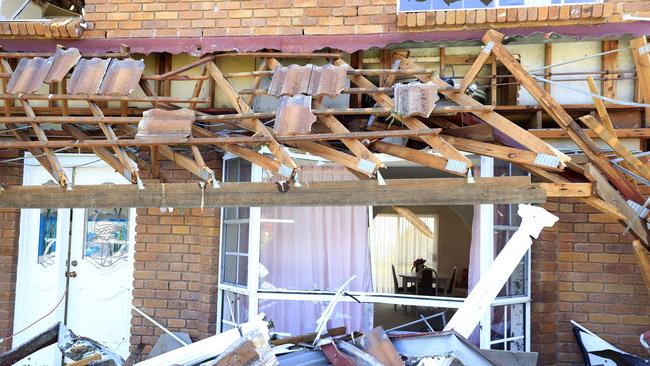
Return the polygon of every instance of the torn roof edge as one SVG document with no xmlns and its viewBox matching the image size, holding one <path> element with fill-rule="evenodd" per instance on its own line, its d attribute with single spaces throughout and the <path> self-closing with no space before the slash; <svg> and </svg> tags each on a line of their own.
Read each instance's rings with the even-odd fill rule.
<svg viewBox="0 0 650 366">
<path fill-rule="evenodd" d="M 407 43 L 440 44 L 459 42 L 474 42 L 478 45 L 486 29 L 467 29 L 429 32 L 398 32 L 378 34 L 348 35 L 267 36 L 200 37 L 190 38 L 84 38 L 77 40 L 15 40 L 11 39 L 1 40 L 3 51 L 46 52 L 54 50 L 59 43 L 66 47 L 77 47 L 82 53 L 101 52 L 120 52 L 121 45 L 128 45 L 132 53 L 148 54 L 158 52 L 168 52 L 174 54 L 186 53 L 198 56 L 215 52 L 235 51 L 242 52 L 252 52 L 264 49 L 272 49 L 284 52 L 315 52 L 329 47 L 349 53 L 374 48 L 384 48 Z M 647 34 L 648 23 L 641 21 L 610 23 L 594 25 L 572 25 L 498 29 L 507 36 L 525 37 L 554 34 L 576 41 L 612 37 L 639 36 Z"/>
</svg>

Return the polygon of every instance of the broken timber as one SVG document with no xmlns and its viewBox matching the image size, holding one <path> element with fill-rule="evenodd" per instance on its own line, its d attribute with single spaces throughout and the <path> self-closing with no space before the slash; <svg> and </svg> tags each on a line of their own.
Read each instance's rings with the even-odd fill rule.
<svg viewBox="0 0 650 366">
<path fill-rule="evenodd" d="M 477 178 L 475 183 L 468 183 L 465 178 L 410 179 L 386 180 L 386 185 L 379 185 L 374 181 L 311 182 L 301 187 L 291 187 L 288 192 L 280 192 L 275 183 L 222 183 L 221 188 L 208 187 L 203 189 L 196 183 L 147 184 L 143 190 L 134 185 L 102 185 L 76 186 L 71 190 L 54 187 L 9 186 L 0 192 L 0 208 L 115 207 L 201 207 L 230 207 L 295 206 L 357 206 L 380 205 L 390 206 L 401 205 L 407 206 L 488 203 L 544 203 L 547 197 L 590 197 L 592 192 L 590 183 L 570 183 L 562 184 L 530 183 L 530 177 Z"/>
</svg>

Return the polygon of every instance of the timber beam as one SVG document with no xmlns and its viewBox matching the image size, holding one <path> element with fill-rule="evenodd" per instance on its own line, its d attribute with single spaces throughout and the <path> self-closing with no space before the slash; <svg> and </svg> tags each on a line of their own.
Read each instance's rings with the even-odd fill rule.
<svg viewBox="0 0 650 366">
<path fill-rule="evenodd" d="M 389 206 L 454 205 L 477 204 L 544 203 L 548 197 L 583 197 L 591 194 L 591 184 L 581 183 L 559 185 L 540 183 L 530 183 L 530 177 L 496 177 L 492 178 L 477 178 L 474 184 L 463 178 L 410 179 L 386 180 L 386 185 L 379 185 L 374 181 L 348 181 L 312 182 L 301 187 L 292 186 L 288 192 L 280 192 L 276 183 L 221 183 L 220 188 L 202 188 L 196 183 L 147 184 L 143 190 L 134 185 L 79 185 L 70 191 L 54 186 L 10 186 L 0 193 L 0 208 L 145 207 L 149 208 L 162 207 L 256 207 L 279 206 L 357 206 L 378 205 Z"/>
</svg>

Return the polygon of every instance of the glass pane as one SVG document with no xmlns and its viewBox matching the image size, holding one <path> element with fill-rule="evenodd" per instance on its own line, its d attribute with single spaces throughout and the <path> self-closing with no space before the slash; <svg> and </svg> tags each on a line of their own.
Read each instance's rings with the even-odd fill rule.
<svg viewBox="0 0 650 366">
<path fill-rule="evenodd" d="M 248 296 L 229 291 L 222 291 L 222 307 L 221 314 L 222 324 L 221 331 L 225 331 L 234 328 L 240 324 L 248 321 L 248 307 L 249 301 Z"/>
<path fill-rule="evenodd" d="M 94 265 L 99 268 L 104 267 L 110 267 L 121 261 L 126 261 L 128 257 L 129 208 L 93 208 L 86 210 L 86 232 L 83 253 L 83 258 L 89 260 Z"/>
<path fill-rule="evenodd" d="M 510 205 L 504 204 L 494 204 L 494 225 L 500 225 L 509 226 L 511 221 L 510 219 L 511 211 Z"/>
<path fill-rule="evenodd" d="M 422 11 L 431 10 L 432 0 L 400 0 L 400 11 Z"/>
<path fill-rule="evenodd" d="M 524 336 L 525 332 L 525 305 L 522 303 L 518 304 L 514 304 L 509 306 L 508 313 L 508 332 L 507 337 L 511 338 Z"/>
<path fill-rule="evenodd" d="M 224 234 L 225 252 L 229 252 L 233 253 L 238 251 L 238 236 L 239 224 L 224 224 L 225 227 Z"/>
<path fill-rule="evenodd" d="M 252 164 L 248 161 L 240 159 L 239 160 L 239 182 L 250 182 L 251 180 L 252 174 Z"/>
<path fill-rule="evenodd" d="M 445 10 L 458 9 L 462 9 L 464 3 L 460 0 L 432 0 L 432 6 L 433 10 Z"/>
<path fill-rule="evenodd" d="M 521 6 L 526 5 L 525 2 L 525 0 L 500 0 L 499 3 L 500 6 Z"/>
<path fill-rule="evenodd" d="M 236 182 L 238 181 L 239 159 L 230 159 L 225 161 L 225 168 L 226 174 L 224 178 L 225 182 Z"/>
<path fill-rule="evenodd" d="M 225 219 L 236 219 L 238 216 L 238 212 L 237 214 L 238 208 L 236 207 L 227 207 L 224 209 L 225 213 Z"/>
<path fill-rule="evenodd" d="M 249 226 L 248 222 L 243 224 L 239 224 L 239 253 L 247 254 L 248 253 L 249 245 Z"/>
<path fill-rule="evenodd" d="M 248 268 L 248 257 L 246 256 L 239 256 L 238 259 L 239 259 L 238 272 L 238 279 L 237 283 L 245 286 L 247 285 L 248 273 L 247 274 Z"/>
<path fill-rule="evenodd" d="M 235 284 L 237 280 L 237 255 L 224 255 L 224 264 L 222 280 L 229 283 Z"/>
<path fill-rule="evenodd" d="M 492 341 L 504 339 L 505 331 L 505 307 L 503 306 L 492 306 L 491 323 L 492 323 L 491 330 L 491 336 L 490 338 Z"/>
<path fill-rule="evenodd" d="M 45 267 L 53 265 L 56 249 L 57 227 L 58 209 L 46 208 L 48 209 L 41 209 L 39 221 L 39 232 L 38 255 L 37 262 Z"/>
<path fill-rule="evenodd" d="M 493 0 L 464 0 L 463 2 L 463 6 L 465 9 L 482 8 L 490 8 L 495 7 L 495 3 L 497 3 Z M 520 0 L 518 1 L 522 1 L 524 0 Z"/>
</svg>

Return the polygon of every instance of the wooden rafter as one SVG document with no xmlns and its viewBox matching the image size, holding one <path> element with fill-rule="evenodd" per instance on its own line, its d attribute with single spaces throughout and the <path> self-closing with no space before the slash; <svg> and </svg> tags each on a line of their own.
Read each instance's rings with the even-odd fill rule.
<svg viewBox="0 0 650 366">
<path fill-rule="evenodd" d="M 383 153 L 416 163 L 428 167 L 456 175 L 464 176 L 464 174 L 456 171 L 447 169 L 447 159 L 433 154 L 386 142 L 380 141 L 375 141 L 371 146 L 372 150 L 379 153 Z"/>
<path fill-rule="evenodd" d="M 110 184 L 85 186 L 81 185 L 72 190 L 62 190 L 57 187 L 39 186 L 10 186 L 1 192 L 0 208 L 85 207 L 92 205 L 100 207 L 199 207 L 202 199 L 206 207 L 312 206 L 339 206 L 360 205 L 411 206 L 485 203 L 503 204 L 508 203 L 541 203 L 559 193 L 565 196 L 591 194 L 588 184 L 576 184 L 576 189 L 558 191 L 554 184 L 540 183 L 530 183 L 529 177 L 497 177 L 493 178 L 477 178 L 475 183 L 469 183 L 463 178 L 407 179 L 387 180 L 385 185 L 379 185 L 372 181 L 347 181 L 315 182 L 299 187 L 293 187 L 287 192 L 280 192 L 275 183 L 221 183 L 221 189 L 202 190 L 196 183 L 177 183 L 163 184 L 149 183 L 142 190 L 134 185 L 116 185 Z"/>
<path fill-rule="evenodd" d="M 241 127 L 253 132 L 272 139 L 268 144 L 269 149 L 279 162 L 287 166 L 292 169 L 296 169 L 299 167 L 282 147 L 275 139 L 273 135 L 259 119 L 250 119 L 239 122 Z M 212 61 L 205 64 L 208 71 L 220 89 L 236 110 L 240 113 L 248 113 L 253 112 L 251 108 L 239 95 L 232 86 L 225 78 L 220 70 L 215 63 Z"/>
<path fill-rule="evenodd" d="M 465 165 L 464 169 L 461 169 L 464 174 L 471 168 L 472 164 L 470 160 L 438 136 L 431 136 L 422 139 L 428 144 L 447 159 L 451 161 L 455 161 Z M 399 115 L 395 117 L 407 127 L 414 130 L 419 129 L 427 129 L 426 125 L 415 117 L 404 117 Z M 370 93 L 372 98 L 383 107 L 388 108 L 394 108 L 394 104 L 391 98 L 383 93 Z M 361 87 L 371 88 L 376 87 L 373 83 L 366 78 L 360 75 L 348 76 L 352 82 Z M 343 66 L 347 65 L 343 60 L 337 59 L 334 63 L 339 66 Z"/>
<path fill-rule="evenodd" d="M 626 179 L 621 172 L 614 167 L 594 142 L 550 94 L 540 87 L 536 80 L 531 76 L 502 44 L 504 35 L 493 30 L 489 30 L 482 39 L 484 43 L 494 42 L 493 52 L 497 58 L 531 94 L 545 110 L 572 139 L 592 161 L 612 182 L 627 198 L 639 203 L 643 203 L 644 199 L 638 192 L 631 182 Z"/>
<path fill-rule="evenodd" d="M 534 152 L 558 157 L 562 162 L 570 161 L 569 157 L 561 153 L 542 140 L 532 135 L 524 129 L 494 111 L 472 111 L 471 113 L 496 129 L 501 131 L 506 134 L 515 141 Z M 439 92 L 451 100 L 460 105 L 469 106 L 479 106 L 483 105 L 468 95 L 450 90 L 442 90 Z M 449 84 L 434 76 L 428 75 L 417 75 L 416 77 L 423 82 L 433 82 L 443 88 L 450 88 Z M 401 56 L 396 56 L 401 58 L 401 67 L 406 69 L 417 70 L 423 69 L 418 65 L 409 59 Z"/>
</svg>

